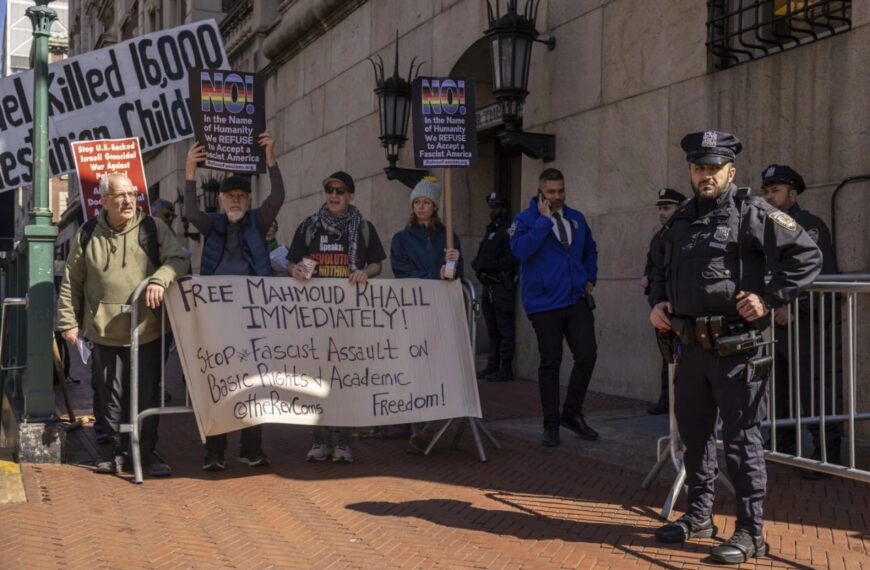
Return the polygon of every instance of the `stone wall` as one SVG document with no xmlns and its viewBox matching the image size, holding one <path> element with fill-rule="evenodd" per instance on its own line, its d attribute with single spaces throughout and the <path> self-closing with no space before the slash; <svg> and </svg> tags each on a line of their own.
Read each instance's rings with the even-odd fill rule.
<svg viewBox="0 0 870 570">
<path fill-rule="evenodd" d="M 599 246 L 600 279 L 596 292 L 599 359 L 591 389 L 650 400 L 657 396 L 659 360 L 639 281 L 650 237 L 656 228 L 655 191 L 665 185 L 689 193 L 686 162 L 678 143 L 686 132 L 715 128 L 735 132 L 745 141 L 745 152 L 737 159 L 738 184 L 759 187 L 761 169 L 770 162 L 793 164 L 810 185 L 801 202 L 830 221 L 830 196 L 837 182 L 849 176 L 870 173 L 867 88 L 870 80 L 864 70 L 870 48 L 870 7 L 860 1 L 853 4 L 853 31 L 724 71 L 712 72 L 705 45 L 707 10 L 700 0 L 670 0 L 652 16 L 648 0 L 542 0 L 537 29 L 558 39 L 555 51 L 536 45 L 524 118 L 526 130 L 556 134 L 558 159 L 550 165 L 565 171 L 569 203 L 586 213 Z M 277 138 L 278 159 L 287 183 L 287 201 L 280 215 L 280 240 L 288 242 L 296 225 L 322 202 L 320 181 L 333 170 L 346 169 L 357 181 L 356 205 L 374 222 L 387 248 L 392 234 L 402 228 L 408 213 L 408 189 L 384 177 L 386 158 L 378 143 L 377 104 L 368 56 L 379 54 L 391 67 L 397 30 L 403 70 L 414 55 L 425 62 L 423 74 L 448 74 L 487 26 L 484 0 L 369 0 L 336 22 L 322 21 L 304 44 L 289 45 L 295 55 L 268 69 L 268 125 Z M 455 220 L 467 256 L 472 257 L 487 217 L 483 198 L 492 187 L 492 146 L 482 145 L 481 165 L 456 175 Z M 868 216 L 866 192 L 857 186 L 845 189 L 837 215 L 840 270 L 870 270 L 870 253 L 864 233 Z M 527 319 L 518 312 L 518 373 L 534 379 L 538 360 L 534 336 Z M 542 162 L 523 158 L 522 205 L 533 195 Z M 231 56 L 236 61 L 250 61 L 257 42 Z M 273 16 L 286 15 L 305 2 L 283 2 Z M 273 45 L 281 24 L 272 27 L 263 42 Z M 409 144 L 401 155 L 401 166 L 412 166 Z M 570 371 L 570 355 L 564 356 L 563 381 Z"/>
</svg>

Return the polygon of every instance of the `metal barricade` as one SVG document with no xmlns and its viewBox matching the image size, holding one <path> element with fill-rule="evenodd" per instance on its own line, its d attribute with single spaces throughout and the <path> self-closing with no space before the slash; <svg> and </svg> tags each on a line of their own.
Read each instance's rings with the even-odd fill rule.
<svg viewBox="0 0 870 570">
<path fill-rule="evenodd" d="M 139 385 L 139 369 L 138 365 L 139 347 L 139 315 L 140 299 L 148 284 L 148 279 L 144 279 L 138 286 L 132 295 L 131 304 L 124 308 L 131 313 L 130 385 L 130 416 L 128 422 L 120 426 L 121 432 L 130 433 L 130 444 L 134 473 L 134 482 L 143 483 L 143 474 L 141 461 L 140 434 L 143 420 L 153 415 L 161 415 L 185 413 L 193 413 L 188 392 L 185 385 L 185 406 L 165 406 L 166 348 L 165 344 L 167 332 L 165 302 L 161 304 L 160 310 L 161 328 L 161 358 L 159 395 L 160 393 L 160 406 L 139 411 L 138 391 Z"/>
<path fill-rule="evenodd" d="M 141 461 L 140 434 L 143 420 L 153 415 L 193 413 L 189 394 L 185 385 L 185 406 L 165 406 L 166 331 L 167 333 L 165 302 L 161 304 L 161 345 L 160 406 L 135 412 L 139 407 L 138 397 L 139 377 L 138 361 L 139 349 L 139 313 L 140 299 L 148 284 L 147 278 L 141 282 L 132 295 L 131 304 L 124 308 L 131 313 L 130 396 L 130 420 L 120 426 L 121 432 L 130 433 L 130 443 L 135 483 L 143 483 L 143 474 Z M 461 280 L 463 290 L 473 355 L 475 350 L 476 328 L 476 318 L 480 310 L 473 285 L 468 280 Z M 501 449 L 500 444 L 485 426 L 477 418 L 465 418 L 470 429 L 481 461 L 488 461 L 480 434 L 482 433 L 496 449 Z M 442 427 L 430 443 L 425 452 L 427 456 L 455 419 L 449 419 Z M 461 423 L 452 444 L 456 445 L 464 430 L 466 423 Z"/>
<path fill-rule="evenodd" d="M 795 300 L 789 307 L 789 321 L 784 331 L 780 327 L 780 340 L 767 350 L 784 354 L 788 368 L 786 397 L 780 395 L 781 401 L 787 400 L 788 415 L 777 413 L 776 357 L 769 381 L 768 398 L 768 417 L 760 426 L 769 429 L 771 449 L 765 451 L 766 460 L 870 483 L 870 471 L 857 466 L 855 426 L 857 422 L 870 420 L 870 412 L 857 412 L 857 404 L 859 372 L 857 358 L 859 343 L 858 326 L 858 304 L 860 296 L 870 296 L 870 274 L 821 275 L 808 290 L 805 298 Z M 673 464 L 677 473 L 659 515 L 667 520 L 684 485 L 685 471 L 682 459 L 683 447 L 676 425 L 673 386 L 675 364 L 669 365 L 669 434 L 657 440 L 657 461 L 642 483 L 644 489 L 649 488 L 668 461 Z M 847 428 L 840 437 L 844 439 L 849 459 L 842 465 L 830 463 L 826 429 L 830 424 L 846 422 Z M 802 456 L 802 427 L 818 425 L 816 443 L 819 450 L 819 459 Z M 795 447 L 793 454 L 777 448 L 777 440 L 782 428 L 794 427 Z M 801 372 L 802 344 L 805 351 L 809 346 L 808 367 L 811 378 L 806 379 Z M 720 469 L 720 480 L 733 493 L 733 488 Z M 777 326 L 772 311 L 770 334 L 776 335 Z M 802 327 L 809 341 L 801 341 Z M 785 342 L 785 347 L 776 345 Z"/>
</svg>

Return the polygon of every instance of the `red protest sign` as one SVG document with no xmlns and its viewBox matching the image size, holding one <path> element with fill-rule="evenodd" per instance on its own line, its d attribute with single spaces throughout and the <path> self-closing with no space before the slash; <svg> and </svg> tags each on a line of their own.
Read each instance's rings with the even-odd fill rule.
<svg viewBox="0 0 870 570">
<path fill-rule="evenodd" d="M 101 209 L 99 183 L 103 176 L 114 173 L 123 173 L 131 180 L 133 188 L 137 195 L 137 207 L 150 215 L 150 203 L 148 199 L 147 188 L 138 137 L 121 139 L 109 139 L 90 141 L 77 141 L 71 143 L 77 173 L 79 178 L 81 191 L 80 195 L 85 221 L 95 218 Z"/>
</svg>

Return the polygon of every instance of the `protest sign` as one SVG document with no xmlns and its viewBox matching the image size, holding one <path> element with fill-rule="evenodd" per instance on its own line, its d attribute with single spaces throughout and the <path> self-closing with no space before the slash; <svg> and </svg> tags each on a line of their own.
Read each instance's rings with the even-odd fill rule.
<svg viewBox="0 0 870 570">
<path fill-rule="evenodd" d="M 265 150 L 257 142 L 258 136 L 266 130 L 264 79 L 259 74 L 222 70 L 191 70 L 189 78 L 190 84 L 190 111 L 194 126 L 194 138 L 204 145 L 206 153 L 205 166 L 214 169 L 242 173 L 261 173 L 266 171 Z"/>
<path fill-rule="evenodd" d="M 402 280 L 377 279 L 356 286 L 339 279 L 316 279 L 303 283 L 286 277 L 194 276 L 182 278 L 166 292 L 167 307 L 201 436 L 214 435 L 264 423 L 281 423 L 336 426 L 365 426 L 395 424 L 460 417 L 481 417 L 480 407 L 461 286 L 458 282 L 410 279 Z"/>
<path fill-rule="evenodd" d="M 75 166 L 70 143 L 74 141 L 138 137 L 143 152 L 193 136 L 193 129 L 188 110 L 188 68 L 222 69 L 228 65 L 219 29 L 213 20 L 196 22 L 146 35 L 54 63 L 49 66 L 49 114 L 48 163 L 51 177 L 74 170 Z M 32 178 L 33 72 L 29 70 L 0 79 L 0 191 L 31 183 Z"/>
<path fill-rule="evenodd" d="M 474 98 L 473 83 L 461 79 L 445 78 L 417 77 L 413 83 L 412 92 L 413 134 L 415 165 L 419 168 L 432 167 L 473 166 L 477 156 L 476 114 L 474 108 Z"/>
<path fill-rule="evenodd" d="M 100 180 L 103 176 L 113 173 L 125 174 L 130 180 L 137 197 L 137 207 L 150 215 L 150 203 L 147 192 L 147 187 L 138 138 L 132 137 L 123 139 L 88 141 L 76 141 L 71 144 L 81 191 L 80 196 L 85 221 L 96 217 L 101 209 L 99 186 Z"/>
</svg>

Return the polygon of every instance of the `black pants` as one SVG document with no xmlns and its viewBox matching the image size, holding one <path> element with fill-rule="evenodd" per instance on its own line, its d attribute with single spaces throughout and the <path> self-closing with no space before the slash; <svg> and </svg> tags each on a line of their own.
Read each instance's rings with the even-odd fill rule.
<svg viewBox="0 0 870 570">
<path fill-rule="evenodd" d="M 262 425 L 258 425 L 241 429 L 240 442 L 240 456 L 248 457 L 252 458 L 262 452 Z M 208 453 L 222 456 L 227 447 L 227 434 L 221 434 L 219 435 L 206 437 L 206 449 Z"/>
<path fill-rule="evenodd" d="M 495 284 L 485 284 L 483 288 L 482 303 L 482 310 L 490 343 L 487 364 L 487 368 L 491 370 L 497 370 L 511 371 L 515 349 L 515 287 L 512 281 L 509 285 Z"/>
<path fill-rule="evenodd" d="M 821 408 L 819 380 L 821 374 L 819 340 L 817 336 L 813 338 L 813 347 L 810 342 L 810 324 L 808 317 L 799 319 L 797 344 L 799 348 L 798 365 L 796 370 L 792 370 L 792 374 L 799 383 L 800 416 L 812 416 L 817 414 Z M 775 401 L 777 418 L 785 418 L 790 416 L 789 401 L 789 364 L 788 331 L 787 327 L 775 326 Z M 841 399 L 842 391 L 838 394 L 836 406 L 832 396 L 831 351 L 831 326 L 825 326 L 825 376 L 824 387 L 825 413 L 831 416 L 836 408 L 842 411 Z M 795 430 L 792 426 L 782 427 L 777 426 L 777 450 L 789 453 L 794 452 L 796 441 Z M 830 449 L 838 445 L 842 436 L 842 424 L 838 422 L 826 422 L 825 431 L 826 448 Z M 819 435 L 820 429 L 819 424 L 808 424 L 808 429 L 812 436 L 815 447 L 821 447 Z M 841 351 L 837 349 L 835 355 L 835 375 L 838 379 L 842 378 Z M 811 406 L 813 399 L 815 403 L 815 409 Z M 795 411 L 793 402 L 791 411 Z M 842 387 L 842 383 L 838 381 L 838 385 Z"/>
<path fill-rule="evenodd" d="M 740 354 L 722 358 L 714 351 L 697 346 L 689 347 L 682 346 L 675 377 L 675 412 L 680 436 L 685 446 L 684 460 L 688 493 L 688 514 L 711 516 L 714 499 L 714 481 L 718 472 L 715 432 L 717 412 L 722 424 L 721 431 L 728 474 L 735 488 L 737 502 L 736 529 L 744 529 L 756 536 L 761 534 L 763 523 L 763 501 L 765 497 L 767 478 L 762 440 L 759 424 L 766 415 L 767 378 L 746 378 L 746 364 L 748 357 Z"/>
<path fill-rule="evenodd" d="M 99 405 L 105 421 L 106 432 L 113 446 L 115 455 L 129 452 L 129 433 L 120 433 L 120 424 L 130 422 L 130 368 L 131 360 L 130 347 L 121 347 L 102 345 L 94 342 L 93 359 L 93 380 L 99 394 Z M 159 406 L 161 353 L 160 339 L 139 346 L 138 368 L 139 388 L 138 393 L 139 411 Z M 153 453 L 157 442 L 158 416 L 147 417 L 142 423 L 142 429 L 140 433 L 140 446 L 144 454 Z"/>
<path fill-rule="evenodd" d="M 539 385 L 545 428 L 559 427 L 560 419 L 559 407 L 560 399 L 560 390 L 559 374 L 563 351 L 563 338 L 566 340 L 573 356 L 574 364 L 571 372 L 562 414 L 568 416 L 581 414 L 585 397 L 597 358 L 597 349 L 594 326 L 594 317 L 592 312 L 587 306 L 584 298 L 573 306 L 529 315 L 536 334 L 540 358 L 538 373 Z"/>
<path fill-rule="evenodd" d="M 669 399 L 669 387 L 668 389 L 669 373 L 668 366 L 669 364 L 662 354 L 661 358 L 661 362 L 662 360 L 660 375 L 660 383 L 661 387 L 660 400 L 665 400 L 665 401 Z M 657 341 L 658 344 L 658 338 Z"/>
</svg>

